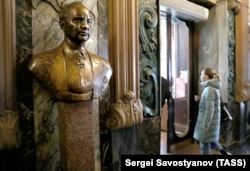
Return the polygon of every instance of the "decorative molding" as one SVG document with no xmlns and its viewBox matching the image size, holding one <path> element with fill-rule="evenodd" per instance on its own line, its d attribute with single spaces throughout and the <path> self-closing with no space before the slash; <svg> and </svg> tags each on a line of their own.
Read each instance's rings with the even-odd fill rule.
<svg viewBox="0 0 250 171">
<path fill-rule="evenodd" d="M 161 0 L 161 8 L 171 14 L 183 19 L 195 22 L 207 21 L 209 15 L 209 11 L 208 9 L 204 7 L 188 1 L 184 0 Z"/>
<path fill-rule="evenodd" d="M 128 92 L 124 94 L 124 101 L 120 100 L 116 103 L 111 105 L 110 110 L 110 116 L 107 120 L 107 127 L 111 129 L 111 130 L 115 130 L 132 126 L 142 123 L 143 119 L 143 113 L 142 109 L 143 107 L 141 102 L 140 99 L 136 99 L 135 96 L 135 95 L 132 91 L 128 91 Z"/>
<path fill-rule="evenodd" d="M 218 0 L 188 0 L 188 1 L 198 4 L 207 8 L 211 8 L 211 7 L 215 6 Z"/>
</svg>

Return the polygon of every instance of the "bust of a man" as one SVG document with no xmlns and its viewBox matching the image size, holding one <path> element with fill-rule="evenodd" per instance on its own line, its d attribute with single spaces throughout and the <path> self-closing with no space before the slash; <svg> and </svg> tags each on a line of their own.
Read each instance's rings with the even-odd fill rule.
<svg viewBox="0 0 250 171">
<path fill-rule="evenodd" d="M 62 101 L 84 101 L 100 97 L 107 87 L 109 81 L 112 74 L 111 66 L 107 60 L 95 54 L 91 53 L 85 49 L 85 42 L 90 38 L 91 16 L 90 11 L 80 2 L 74 2 L 65 5 L 62 9 L 59 16 L 59 24 L 64 33 L 64 40 L 59 46 L 49 51 L 35 55 L 31 60 L 29 66 L 30 71 L 34 74 L 35 78 L 44 86 L 55 99 Z"/>
</svg>

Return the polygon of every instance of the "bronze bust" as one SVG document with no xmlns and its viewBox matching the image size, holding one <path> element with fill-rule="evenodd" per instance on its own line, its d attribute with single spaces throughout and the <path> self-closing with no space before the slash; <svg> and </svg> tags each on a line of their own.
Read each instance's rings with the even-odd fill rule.
<svg viewBox="0 0 250 171">
<path fill-rule="evenodd" d="M 59 24 L 64 33 L 64 41 L 57 47 L 51 50 L 34 55 L 30 62 L 29 67 L 30 70 L 41 84 L 45 87 L 54 98 L 61 101 L 82 101 L 89 100 L 93 98 L 99 98 L 106 88 L 112 74 L 111 66 L 107 60 L 95 54 L 91 53 L 85 49 L 85 42 L 89 39 L 91 23 L 90 11 L 80 2 L 74 2 L 65 5 L 62 9 L 59 15 Z"/>
</svg>

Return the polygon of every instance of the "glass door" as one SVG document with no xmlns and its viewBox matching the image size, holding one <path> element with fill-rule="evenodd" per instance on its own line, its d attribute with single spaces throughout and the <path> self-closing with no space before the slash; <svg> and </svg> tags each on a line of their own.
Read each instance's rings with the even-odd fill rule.
<svg viewBox="0 0 250 171">
<path fill-rule="evenodd" d="M 190 75 L 192 56 L 191 57 L 192 51 L 192 35 L 191 28 L 188 22 L 184 21 L 172 16 L 167 15 L 167 13 L 162 13 L 161 16 L 160 30 L 161 46 L 161 77 L 165 78 L 168 82 L 166 87 L 162 87 L 162 89 L 167 88 L 169 95 L 166 100 L 167 108 L 167 114 L 166 121 L 167 145 L 167 152 L 170 152 L 170 146 L 176 143 L 192 138 L 192 130 L 191 123 L 190 104 L 192 93 L 190 90 L 191 84 L 191 75 Z M 161 96 L 164 98 L 164 95 Z"/>
</svg>

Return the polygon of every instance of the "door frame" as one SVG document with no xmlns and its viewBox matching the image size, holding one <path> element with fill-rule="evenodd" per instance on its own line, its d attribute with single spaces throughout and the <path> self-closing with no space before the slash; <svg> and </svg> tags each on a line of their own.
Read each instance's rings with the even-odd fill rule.
<svg viewBox="0 0 250 171">
<path fill-rule="evenodd" d="M 190 46 L 189 53 L 190 51 L 189 57 L 190 55 L 189 62 L 189 88 L 188 86 L 189 91 L 189 95 L 188 99 L 189 103 L 189 128 L 188 133 L 185 135 L 187 136 L 179 137 L 175 134 L 174 123 L 174 105 L 172 96 L 170 95 L 167 100 L 168 113 L 167 120 L 167 138 L 166 142 L 167 153 L 170 153 L 171 149 L 171 145 L 190 139 L 192 143 L 193 142 L 194 142 L 192 137 L 197 115 L 198 107 L 197 103 L 195 102 L 193 97 L 197 92 L 194 90 L 198 90 L 197 81 L 198 81 L 197 77 L 198 73 L 197 74 L 198 58 L 198 50 L 197 52 L 198 46 L 198 24 L 195 23 L 191 21 L 187 21 L 183 20 L 187 25 L 189 28 L 189 38 L 190 36 L 189 42 Z M 172 80 L 171 81 L 172 75 L 171 70 L 172 72 L 171 64 L 172 66 L 171 37 L 171 18 L 171 14 L 167 14 L 166 11 L 161 11 L 161 16 L 163 12 L 164 13 L 165 13 L 167 20 L 167 55 L 167 62 L 168 66 L 167 69 L 168 69 L 167 73 L 168 87 L 170 92 L 171 92 L 171 88 L 170 88 Z"/>
</svg>

